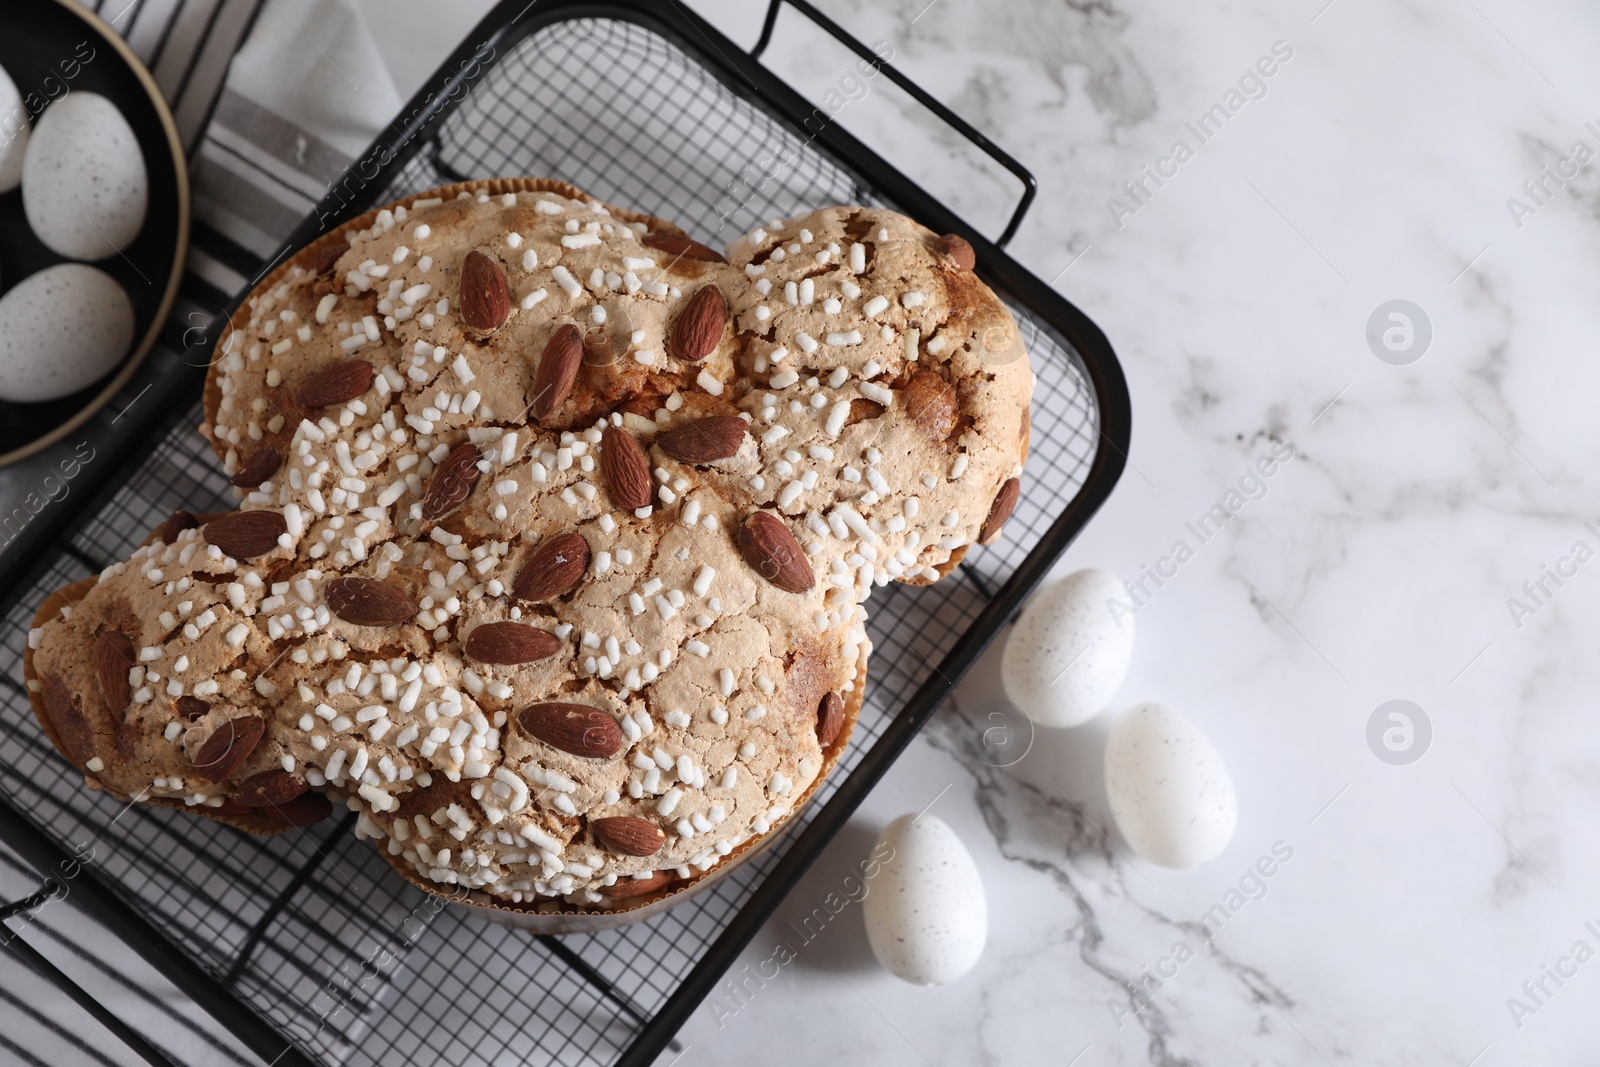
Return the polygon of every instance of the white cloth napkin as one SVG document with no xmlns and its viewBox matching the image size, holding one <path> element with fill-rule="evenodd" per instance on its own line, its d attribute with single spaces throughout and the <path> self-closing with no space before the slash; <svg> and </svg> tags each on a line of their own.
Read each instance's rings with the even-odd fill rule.
<svg viewBox="0 0 1600 1067">
<path fill-rule="evenodd" d="M 382 58 L 356 6 L 349 0 L 267 0 L 247 41 L 234 58 L 226 89 L 248 98 L 298 128 L 321 139 L 348 158 L 356 157 L 397 113 L 401 102 Z"/>
</svg>

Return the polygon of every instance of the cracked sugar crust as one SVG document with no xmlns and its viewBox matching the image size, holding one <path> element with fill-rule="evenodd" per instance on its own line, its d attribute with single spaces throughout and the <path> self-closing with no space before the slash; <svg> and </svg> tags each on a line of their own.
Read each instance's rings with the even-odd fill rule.
<svg viewBox="0 0 1600 1067">
<path fill-rule="evenodd" d="M 890 212 L 834 208 L 750 234 L 730 248 L 731 265 L 675 258 L 641 243 L 651 225 L 549 191 L 385 209 L 324 274 L 295 268 L 255 295 L 214 369 L 207 430 L 231 474 L 269 447 L 280 462 L 243 506 L 285 517 L 279 545 L 251 559 L 230 559 L 193 529 L 111 568 L 75 607 L 29 635 L 38 699 L 68 755 L 95 783 L 123 796 L 156 796 L 214 810 L 233 806 L 244 782 L 270 773 L 297 777 L 361 812 L 360 829 L 426 882 L 471 887 L 497 900 L 605 904 L 608 885 L 663 869 L 691 876 L 780 822 L 828 761 L 815 730 L 819 700 L 864 686 L 866 596 L 887 580 L 928 581 L 975 540 L 1000 485 L 1020 473 L 1032 376 L 1005 308 L 971 274 L 948 267 L 929 232 Z M 519 726 L 520 710 L 550 700 L 601 708 L 622 730 L 622 749 L 603 759 L 563 751 Z M 817 579 L 809 592 L 786 592 L 762 578 L 736 547 L 738 527 L 759 508 L 782 515 Z M 577 532 L 591 555 L 583 581 L 570 593 L 532 604 L 512 594 L 519 568 L 551 537 Z M 492 257 L 506 276 L 512 307 L 505 323 L 487 335 L 461 322 L 460 265 L 473 249 Z M 655 493 L 649 513 L 615 508 L 600 461 L 605 424 L 641 442 Z M 572 393 L 542 421 L 530 415 L 540 352 L 566 322 L 590 341 Z M 655 435 L 708 415 L 742 415 L 750 429 L 734 456 L 695 465 L 668 456 Z M 417 608 L 409 621 L 361 626 L 329 610 L 329 583 L 352 575 L 384 583 Z M 671 332 L 689 299 L 707 283 L 720 288 L 732 320 L 703 362 L 676 360 Z M 552 634 L 559 651 L 537 662 L 503 666 L 475 661 L 463 647 L 481 624 L 528 624 Z M 267 723 L 260 743 L 219 783 L 196 773 L 195 760 L 223 723 L 257 716 Z M 128 709 L 114 714 L 101 697 L 92 651 L 101 632 L 128 633 L 136 652 Z M 424 516 L 424 503 L 440 462 L 465 442 L 478 448 L 478 480 L 448 514 Z M 372 386 L 348 402 L 308 409 L 296 393 L 313 374 L 362 359 L 375 365 Z M 652 856 L 623 855 L 596 842 L 590 821 L 622 815 L 661 826 L 666 843 Z"/>
<path fill-rule="evenodd" d="M 1012 318 L 996 296 L 969 272 L 952 270 L 932 248 L 937 235 L 901 216 L 868 208 L 829 208 L 743 237 L 730 248 L 731 262 L 749 281 L 733 302 L 753 387 L 741 404 L 758 428 L 763 454 L 749 473 L 766 481 L 764 498 L 815 536 L 831 572 L 853 571 L 859 590 L 892 579 L 934 581 L 953 554 L 975 542 L 1002 483 L 1021 474 L 1034 379 Z M 860 542 L 877 550 L 864 561 L 849 558 Z M 805 471 L 816 471 L 815 485 L 807 485 Z"/>
<path fill-rule="evenodd" d="M 678 521 L 579 528 L 614 560 L 563 603 L 519 606 L 502 597 L 465 597 L 442 639 L 429 616 L 395 628 L 353 625 L 326 611 L 326 584 L 341 572 L 270 564 L 261 590 L 250 579 L 259 570 L 210 555 L 198 531 L 187 531 L 171 546 L 157 543 L 110 570 L 66 617 L 43 628 L 34 655 L 34 673 L 77 694 L 93 731 L 91 777 L 118 795 L 175 799 L 219 808 L 252 776 L 279 770 L 294 772 L 364 812 L 363 831 L 399 846 L 398 855 L 432 880 L 506 895 L 564 895 L 580 900 L 615 878 L 681 867 L 709 867 L 705 860 L 778 823 L 820 770 L 823 753 L 815 733 L 816 707 L 827 692 L 856 686 L 855 659 L 867 653 L 859 615 L 851 609 L 843 626 L 819 633 L 811 619 L 769 605 L 780 593 L 755 576 L 724 538 L 708 541 Z M 552 748 L 507 723 L 534 698 L 601 707 L 617 719 L 629 743 L 617 757 L 598 761 Z M 424 602 L 460 562 L 438 540 L 413 540 L 345 572 L 378 578 Z M 518 620 L 559 636 L 564 648 L 548 660 L 513 666 L 475 663 L 459 647 L 480 624 Z M 140 661 L 127 716 L 120 722 L 101 702 L 93 665 L 79 653 L 103 627 L 130 634 Z M 228 780 L 214 784 L 196 772 L 197 754 L 224 722 L 257 715 L 269 723 L 263 741 Z M 622 815 L 645 818 L 667 829 L 667 845 L 650 857 L 622 857 L 595 846 L 582 820 Z M 682 595 L 683 610 L 632 612 L 628 594 L 661 580 L 666 608 Z M 504 575 L 518 562 L 515 546 L 485 542 L 483 557 Z M 598 678 L 591 663 L 614 641 L 621 663 Z M 652 667 L 653 680 L 631 689 L 617 677 Z M 289 626 L 295 610 L 315 604 L 309 626 Z M 201 712 L 191 719 L 184 698 L 199 699 Z M 571 527 L 531 520 L 534 530 Z"/>
</svg>

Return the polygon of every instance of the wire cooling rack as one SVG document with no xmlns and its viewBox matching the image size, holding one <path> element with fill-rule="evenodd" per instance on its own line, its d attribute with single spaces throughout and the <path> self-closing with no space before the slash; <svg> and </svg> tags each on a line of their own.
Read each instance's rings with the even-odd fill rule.
<svg viewBox="0 0 1600 1067">
<path fill-rule="evenodd" d="M 1038 376 L 1024 494 L 998 546 L 976 550 L 951 578 L 929 588 L 888 585 L 870 600 L 871 678 L 850 749 L 816 798 L 769 849 L 699 896 L 656 917 L 615 931 L 562 938 L 528 935 L 439 902 L 397 877 L 371 846 L 350 835 L 351 816 L 264 840 L 167 810 L 123 805 L 86 789 L 37 728 L 22 685 L 21 656 L 31 618 L 44 595 L 126 556 L 176 508 L 230 510 L 236 497 L 196 428 L 201 412 L 190 391 L 119 486 L 102 494 L 0 621 L 0 831 L 29 823 L 29 858 L 93 847 L 93 881 L 120 898 L 123 913 L 102 909 L 123 936 L 138 932 L 170 975 L 215 1013 L 235 1004 L 256 1029 L 223 1018 L 266 1061 L 365 1067 L 436 1064 L 633 1065 L 648 1063 L 942 696 L 1110 490 L 1126 443 L 1126 399 L 1110 349 L 1088 321 L 983 241 L 983 272 L 1013 307 Z M 405 147 L 350 210 L 458 179 L 525 174 L 562 178 L 600 197 L 676 221 L 697 236 L 723 240 L 761 220 L 837 203 L 873 203 L 913 210 L 940 229 L 955 229 L 916 189 L 842 133 L 802 137 L 776 104 L 799 105 L 749 77 L 737 87 L 686 34 L 709 32 L 686 14 L 666 25 L 614 6 L 610 17 L 575 17 L 565 13 L 496 37 L 493 64 L 481 64 L 448 111 Z M 749 165 L 776 153 L 789 163 L 759 185 L 748 180 Z"/>
</svg>

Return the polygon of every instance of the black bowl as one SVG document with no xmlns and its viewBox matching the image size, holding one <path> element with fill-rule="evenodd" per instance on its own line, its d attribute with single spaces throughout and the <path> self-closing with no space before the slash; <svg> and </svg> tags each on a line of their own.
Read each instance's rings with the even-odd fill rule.
<svg viewBox="0 0 1600 1067">
<path fill-rule="evenodd" d="M 158 87 L 140 60 L 103 21 L 71 0 L 32 0 L 0 4 L 0 63 L 17 87 L 32 124 L 53 101 L 73 91 L 93 91 L 116 103 L 140 143 L 149 176 L 148 210 L 142 232 L 123 252 L 93 264 L 115 278 L 129 294 L 135 312 L 135 342 L 119 365 L 96 383 L 61 399 L 31 404 L 0 403 L 0 465 L 11 463 L 51 444 L 87 420 L 127 383 L 159 334 L 174 301 L 183 271 L 189 231 L 189 195 L 187 163 L 174 121 Z M 46 248 L 26 224 L 20 187 L 0 196 L 0 296 L 29 275 L 67 260 Z"/>
</svg>

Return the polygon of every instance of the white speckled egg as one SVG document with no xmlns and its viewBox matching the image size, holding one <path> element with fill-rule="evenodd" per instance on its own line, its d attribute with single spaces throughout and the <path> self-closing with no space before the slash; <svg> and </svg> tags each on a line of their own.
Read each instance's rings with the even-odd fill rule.
<svg viewBox="0 0 1600 1067">
<path fill-rule="evenodd" d="M 1193 868 L 1216 857 L 1230 841 L 1237 824 L 1238 808 L 1233 784 L 1223 761 L 1208 739 L 1187 719 L 1160 704 L 1146 703 L 1125 710 L 1112 723 L 1105 753 L 1105 782 L 1111 812 L 1120 831 L 1134 850 L 1157 865 L 1173 868 Z"/>
<path fill-rule="evenodd" d="M 54 399 L 82 389 L 110 371 L 127 353 L 135 332 L 133 304 L 120 285 L 104 271 L 82 264 L 60 264 L 31 275 L 0 298 L 0 401 L 35 402 Z"/>
<path fill-rule="evenodd" d="M 30 128 L 27 112 L 17 87 L 6 72 L 0 68 L 0 194 L 15 189 L 21 180 L 24 157 L 29 138 Z"/>
<path fill-rule="evenodd" d="M 981 954 L 987 937 L 987 907 L 983 885 L 972 858 L 952 829 L 936 816 L 907 814 L 894 821 L 885 831 L 873 853 L 884 865 L 862 905 L 869 942 L 879 962 L 898 977 L 918 985 L 940 985 L 953 981 L 971 969 Z"/>
<path fill-rule="evenodd" d="M 1011 628 L 1002 658 L 1002 678 L 1009 699 L 1040 726 L 1074 727 L 1094 717 L 1108 704 L 1122 682 L 1131 660 L 1134 634 L 1132 614 L 1113 615 L 1109 601 L 1126 599 L 1123 585 L 1113 574 L 1097 568 L 1073 573 L 1036 594 L 1025 607 L 1017 623 Z"/>
<path fill-rule="evenodd" d="M 148 177 L 144 158 L 132 128 L 112 101 L 92 92 L 75 91 L 53 103 L 41 116 L 27 144 L 22 175 L 22 196 L 27 221 L 43 243 L 61 256 L 96 261 L 121 251 L 136 238 L 145 220 L 148 196 Z"/>
</svg>

